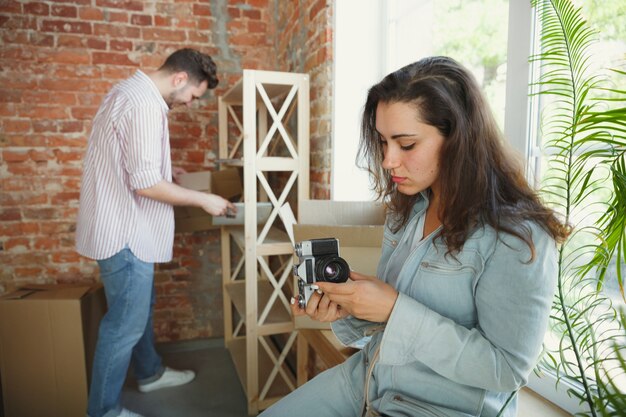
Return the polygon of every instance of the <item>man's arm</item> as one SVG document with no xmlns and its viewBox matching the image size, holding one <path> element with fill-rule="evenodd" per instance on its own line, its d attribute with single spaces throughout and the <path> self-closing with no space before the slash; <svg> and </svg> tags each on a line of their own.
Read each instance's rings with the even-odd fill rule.
<svg viewBox="0 0 626 417">
<path fill-rule="evenodd" d="M 179 205 L 196 206 L 201 208 L 210 214 L 216 216 L 222 216 L 226 214 L 228 209 L 236 213 L 236 208 L 232 203 L 218 195 L 188 189 L 164 180 L 162 180 L 150 188 L 134 190 L 138 195 L 156 200 L 165 203 L 173 205 Z"/>
</svg>

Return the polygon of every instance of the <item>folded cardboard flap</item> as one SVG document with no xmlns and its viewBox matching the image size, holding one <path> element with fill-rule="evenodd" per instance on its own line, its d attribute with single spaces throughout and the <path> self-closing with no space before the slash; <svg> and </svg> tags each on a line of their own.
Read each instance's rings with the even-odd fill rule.
<svg viewBox="0 0 626 417">
<path fill-rule="evenodd" d="M 382 204 L 373 202 L 343 202 L 323 200 L 306 200 L 300 206 L 300 222 L 292 226 L 296 243 L 304 240 L 320 238 L 336 238 L 339 242 L 339 255 L 346 260 L 352 270 L 368 275 L 375 275 L 381 251 L 384 227 L 384 209 Z M 294 317 L 294 324 L 297 329 L 330 329 L 330 324 L 315 321 L 306 316 Z M 300 262 L 294 253 L 294 263 Z"/>
<path fill-rule="evenodd" d="M 321 200 L 306 200 L 300 204 L 299 224 L 313 224 L 336 225 L 380 225 L 384 224 L 385 218 L 384 205 L 380 203 L 368 201 L 343 201 Z"/>
<path fill-rule="evenodd" d="M 91 286 L 81 285 L 31 286 L 18 290 L 19 297 L 9 295 L 0 298 L 0 364 L 5 412 L 6 417 L 22 417 L 52 415 L 75 416 L 84 415 L 86 407 L 88 386 L 99 321 L 106 310 L 106 303 L 102 286 L 97 284 Z"/>
</svg>

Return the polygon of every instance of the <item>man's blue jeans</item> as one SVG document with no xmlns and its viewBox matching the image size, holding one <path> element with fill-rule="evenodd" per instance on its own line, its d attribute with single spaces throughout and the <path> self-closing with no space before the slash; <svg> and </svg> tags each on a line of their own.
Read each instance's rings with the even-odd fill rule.
<svg viewBox="0 0 626 417">
<path fill-rule="evenodd" d="M 93 364 L 88 406 L 89 417 L 116 417 L 121 412 L 120 397 L 131 359 L 135 377 L 140 382 L 150 382 L 159 378 L 164 370 L 160 358 L 155 349 L 152 316 L 152 310 L 155 299 L 153 280 L 154 276 L 154 264 L 138 260 L 129 249 L 125 248 L 110 258 L 98 261 L 100 272 L 100 278 L 104 286 L 108 306 L 108 310 L 100 324 L 97 345 Z"/>
</svg>

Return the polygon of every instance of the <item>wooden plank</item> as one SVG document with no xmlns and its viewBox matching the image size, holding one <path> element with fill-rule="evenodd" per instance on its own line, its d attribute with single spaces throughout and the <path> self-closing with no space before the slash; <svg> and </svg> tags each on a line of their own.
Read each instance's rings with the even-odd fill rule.
<svg viewBox="0 0 626 417">
<path fill-rule="evenodd" d="M 243 317 L 247 317 L 246 311 L 247 309 L 246 304 L 245 281 L 232 281 L 225 284 L 226 293 L 232 301 L 238 313 Z M 293 326 L 290 312 L 285 309 L 282 305 L 277 303 L 276 299 L 265 321 L 265 324 L 279 324 L 283 326 L 275 333 L 283 333 L 291 330 Z M 257 281 L 258 295 L 258 306 L 265 307 L 272 293 L 274 288 L 269 281 L 263 280 Z"/>
</svg>

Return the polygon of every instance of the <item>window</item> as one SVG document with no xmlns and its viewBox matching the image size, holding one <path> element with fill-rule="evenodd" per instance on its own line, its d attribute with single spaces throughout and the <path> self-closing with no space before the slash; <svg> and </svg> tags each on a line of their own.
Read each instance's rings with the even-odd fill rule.
<svg viewBox="0 0 626 417">
<path fill-rule="evenodd" d="M 332 192 L 331 197 L 336 200 L 368 200 L 374 198 L 370 192 L 367 174 L 354 166 L 359 137 L 360 119 L 368 88 L 377 82 L 385 75 L 423 57 L 433 55 L 447 55 L 456 59 L 472 70 L 486 92 L 500 125 L 504 127 L 504 117 L 507 63 L 507 32 L 508 0 L 476 0 L 470 1 L 448 0 L 343 0 L 335 2 L 335 57 L 333 127 L 333 170 L 331 182 Z M 527 78 L 525 73 L 521 84 L 527 85 Z"/>
</svg>

